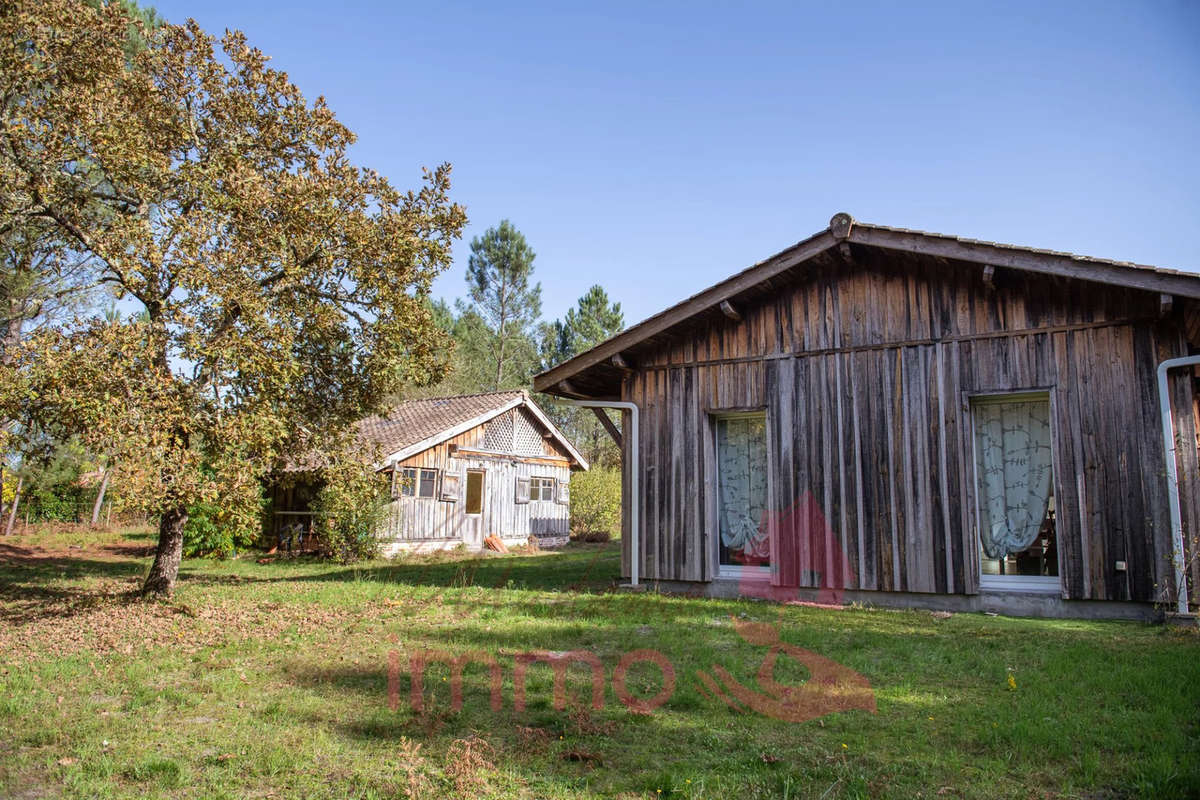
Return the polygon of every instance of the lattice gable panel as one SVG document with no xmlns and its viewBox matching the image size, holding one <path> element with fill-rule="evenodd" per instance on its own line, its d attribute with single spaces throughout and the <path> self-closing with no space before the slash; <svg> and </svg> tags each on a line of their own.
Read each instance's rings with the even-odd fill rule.
<svg viewBox="0 0 1200 800">
<path fill-rule="evenodd" d="M 530 416 L 522 409 L 515 409 L 513 423 L 513 452 L 520 455 L 529 455 L 538 456 L 545 455 L 542 430 L 528 417 Z"/>
<path fill-rule="evenodd" d="M 494 418 L 484 425 L 483 448 L 490 451 L 506 453 L 513 452 L 513 441 L 514 435 L 512 410 Z"/>
</svg>

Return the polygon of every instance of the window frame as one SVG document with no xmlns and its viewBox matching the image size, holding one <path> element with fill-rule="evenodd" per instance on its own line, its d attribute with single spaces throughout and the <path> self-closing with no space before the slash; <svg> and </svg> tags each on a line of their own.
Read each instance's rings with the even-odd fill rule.
<svg viewBox="0 0 1200 800">
<path fill-rule="evenodd" d="M 396 474 L 400 484 L 394 496 L 400 498 L 425 499 L 436 499 L 438 494 L 438 480 L 440 470 L 435 468 L 419 467 L 400 467 Z M 429 478 L 430 494 L 422 494 L 421 490 L 427 473 L 433 474 Z M 407 480 L 407 475 L 410 471 L 414 474 L 410 485 Z M 411 492 L 406 492 L 406 488 L 411 488 Z"/>
<path fill-rule="evenodd" d="M 485 503 L 486 481 L 486 470 L 480 468 L 466 469 L 466 486 L 463 494 L 464 498 L 464 513 L 471 516 L 479 516 L 483 514 Z M 478 508 L 472 511 L 471 496 L 471 479 L 473 475 L 479 475 L 479 487 Z"/>
<path fill-rule="evenodd" d="M 967 393 L 965 397 L 968 411 L 971 461 L 970 467 L 972 500 L 971 509 L 973 516 L 970 533 L 973 555 L 973 562 L 979 593 L 1000 592 L 1035 594 L 1061 595 L 1065 587 L 1064 572 L 1066 565 L 1062 552 L 1063 538 L 1057 510 L 1061 487 L 1057 459 L 1058 439 L 1055 390 L 1051 387 Z M 984 574 L 982 567 L 983 556 L 979 527 L 982 518 L 980 508 L 981 497 L 975 407 L 981 405 L 1028 402 L 1045 400 L 1049 411 L 1051 459 L 1051 495 L 1055 501 L 1055 541 L 1058 576 L 1049 576 Z"/>
<path fill-rule="evenodd" d="M 554 477 L 540 476 L 530 476 L 530 502 L 555 502 L 557 495 L 557 481 Z"/>
<path fill-rule="evenodd" d="M 706 411 L 709 421 L 709 437 L 712 447 L 711 471 L 712 479 L 712 494 L 711 551 L 718 578 L 771 581 L 776 573 L 775 566 L 778 557 L 777 534 L 774 523 L 774 515 L 768 515 L 769 562 L 765 565 L 727 565 L 721 563 L 720 518 L 720 470 L 718 425 L 723 421 L 749 418 L 762 420 L 764 427 L 764 445 L 766 452 L 767 486 L 767 505 L 768 509 L 774 496 L 775 466 L 773 456 L 773 438 L 771 433 L 770 418 L 766 407 L 721 410 L 715 409 Z"/>
</svg>

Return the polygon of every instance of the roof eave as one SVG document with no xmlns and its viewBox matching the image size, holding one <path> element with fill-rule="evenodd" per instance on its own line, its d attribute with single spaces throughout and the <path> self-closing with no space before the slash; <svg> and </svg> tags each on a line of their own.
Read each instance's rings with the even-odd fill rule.
<svg viewBox="0 0 1200 800">
<path fill-rule="evenodd" d="M 626 349 L 728 299 L 805 261 L 834 246 L 838 241 L 829 230 L 824 230 L 729 278 L 659 313 L 582 353 L 534 377 L 534 391 L 566 397 L 579 395 L 559 387 L 560 382 L 590 367 L 609 360 Z"/>
<path fill-rule="evenodd" d="M 1122 263 L 1066 253 L 1060 253 L 918 231 L 911 231 L 855 222 L 849 233 L 848 242 L 884 249 L 1060 276 L 1074 279 L 1168 294 L 1200 300 L 1200 277 L 1144 265 Z"/>
<path fill-rule="evenodd" d="M 563 384 L 588 369 L 619 356 L 622 352 L 689 319 L 801 263 L 844 241 L 884 249 L 1016 269 L 1200 300 L 1200 276 L 1154 267 L 969 239 L 921 231 L 899 229 L 859 222 L 846 214 L 836 214 L 828 228 L 747 269 L 655 315 L 592 348 L 533 377 L 534 390 L 562 397 L 590 397 Z"/>
</svg>

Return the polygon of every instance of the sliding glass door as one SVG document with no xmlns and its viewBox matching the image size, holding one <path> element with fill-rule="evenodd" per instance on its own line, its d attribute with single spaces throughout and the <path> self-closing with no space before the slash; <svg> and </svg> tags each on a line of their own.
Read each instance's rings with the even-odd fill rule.
<svg viewBox="0 0 1200 800">
<path fill-rule="evenodd" d="M 768 471 L 766 421 L 763 413 L 718 416 L 715 420 L 718 488 L 719 550 L 719 564 L 722 572 L 734 572 L 743 567 L 769 567 L 771 562 L 770 544 L 766 513 L 768 500 Z"/>
<path fill-rule="evenodd" d="M 1057 592 L 1060 588 L 1055 514 L 1050 401 L 1046 393 L 978 397 L 972 401 L 976 490 L 976 514 L 979 545 L 980 587 L 990 589 Z"/>
</svg>

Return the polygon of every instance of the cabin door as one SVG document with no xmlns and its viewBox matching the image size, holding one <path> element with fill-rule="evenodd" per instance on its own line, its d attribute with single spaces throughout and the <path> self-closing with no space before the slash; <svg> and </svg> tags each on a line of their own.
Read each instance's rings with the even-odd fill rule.
<svg viewBox="0 0 1200 800">
<path fill-rule="evenodd" d="M 463 531 L 463 541 L 470 548 L 481 548 L 485 537 L 484 528 L 486 516 L 486 472 L 481 469 L 468 469 L 466 473 L 466 485 L 464 503 L 465 521 Z"/>
</svg>

